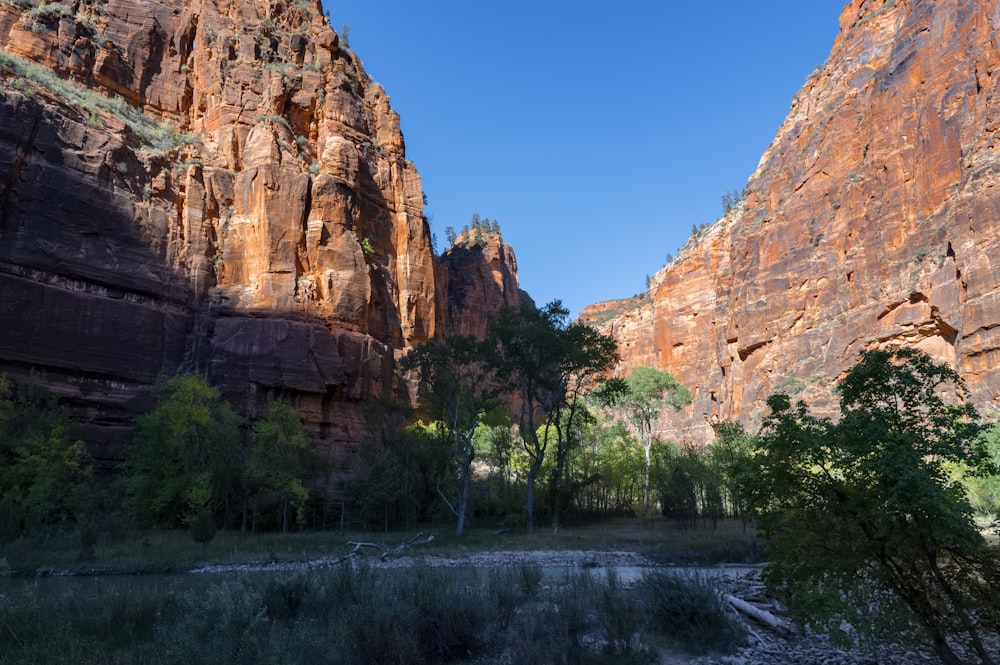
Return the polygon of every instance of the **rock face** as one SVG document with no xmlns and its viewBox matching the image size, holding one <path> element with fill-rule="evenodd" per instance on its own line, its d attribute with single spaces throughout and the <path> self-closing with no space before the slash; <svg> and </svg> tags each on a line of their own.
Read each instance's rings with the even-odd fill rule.
<svg viewBox="0 0 1000 665">
<path fill-rule="evenodd" d="M 836 407 L 830 388 L 865 349 L 893 343 L 918 347 L 956 367 L 967 383 L 973 402 L 985 412 L 996 408 L 1000 385 L 1000 17 L 1000 2 L 969 0 L 853 0 L 842 10 L 840 34 L 826 63 L 815 71 L 793 101 L 789 115 L 746 186 L 745 199 L 735 210 L 700 234 L 653 281 L 646 302 L 604 304 L 582 314 L 592 321 L 617 306 L 622 311 L 607 321 L 620 341 L 625 361 L 621 371 L 643 364 L 669 370 L 694 393 L 693 405 L 673 418 L 665 437 L 701 441 L 712 438 L 707 419 L 736 419 L 753 426 L 765 410 L 763 400 L 780 389 L 830 414 Z"/>
<path fill-rule="evenodd" d="M 421 181 L 407 158 L 399 120 L 384 90 L 370 81 L 356 55 L 341 47 L 317 0 L 192 0 L 188 1 L 80 0 L 58 4 L 15 0 L 0 6 L 0 373 L 34 376 L 75 405 L 84 437 L 100 458 L 114 459 L 128 439 L 131 420 L 151 404 L 150 389 L 158 378 L 180 371 L 203 373 L 251 416 L 276 394 L 292 402 L 345 466 L 365 431 L 358 406 L 370 398 L 405 397 L 409 389 L 397 371 L 397 359 L 410 347 L 443 332 L 446 322 L 463 320 L 439 280 L 444 274 L 453 288 L 475 289 L 461 280 L 493 277 L 469 266 L 454 273 L 437 265 L 422 208 Z M 491 291 L 476 306 L 489 311 Z"/>
<path fill-rule="evenodd" d="M 485 336 L 500 306 L 517 306 L 525 295 L 519 290 L 516 259 L 511 247 L 504 243 L 500 233 L 472 234 L 458 236 L 452 247 L 442 255 L 438 274 L 439 300 L 444 311 L 444 327 L 448 334 L 469 335 L 481 338 Z"/>
</svg>

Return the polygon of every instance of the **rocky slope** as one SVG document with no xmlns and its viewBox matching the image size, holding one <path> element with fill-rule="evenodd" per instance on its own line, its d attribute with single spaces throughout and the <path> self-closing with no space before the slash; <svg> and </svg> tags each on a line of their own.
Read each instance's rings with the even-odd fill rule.
<svg viewBox="0 0 1000 665">
<path fill-rule="evenodd" d="M 625 359 L 622 370 L 646 364 L 671 371 L 694 393 L 693 405 L 673 418 L 663 434 L 669 438 L 703 441 L 710 437 L 709 419 L 738 419 L 753 426 L 759 420 L 767 394 L 780 389 L 832 413 L 831 383 L 856 361 L 860 350 L 890 343 L 912 344 L 955 366 L 967 382 L 974 404 L 990 412 L 1000 390 L 1000 55 L 1000 3 L 996 0 L 851 0 L 840 16 L 841 31 L 826 62 L 811 75 L 792 103 L 788 117 L 745 188 L 745 199 L 734 211 L 692 239 L 678 257 L 654 278 L 645 301 L 604 304 L 583 313 L 585 321 L 603 317 L 620 341 Z"/>
<path fill-rule="evenodd" d="M 407 158 L 399 119 L 383 89 L 368 78 L 357 55 L 341 47 L 317 0 L 71 1 L 1 0 L 0 13 L 0 372 L 34 376 L 75 405 L 84 436 L 99 458 L 114 459 L 128 440 L 130 420 L 151 404 L 151 387 L 159 377 L 179 371 L 203 373 L 251 416 L 275 394 L 291 401 L 345 467 L 365 431 L 359 404 L 372 398 L 407 396 L 409 388 L 396 369 L 401 353 L 462 320 L 461 308 L 452 307 L 430 242 L 419 175 Z M 475 289 L 462 281 L 490 275 L 472 263 L 447 281 L 454 288 Z M 492 291 L 476 306 L 489 310 Z"/>
</svg>

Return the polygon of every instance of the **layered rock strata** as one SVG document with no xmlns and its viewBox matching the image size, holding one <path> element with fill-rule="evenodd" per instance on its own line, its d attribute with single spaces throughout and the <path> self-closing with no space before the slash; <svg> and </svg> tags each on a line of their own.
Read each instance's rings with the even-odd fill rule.
<svg viewBox="0 0 1000 665">
<path fill-rule="evenodd" d="M 693 238 L 674 261 L 654 277 L 646 302 L 606 304 L 583 313 L 585 321 L 603 317 L 620 341 L 625 359 L 621 372 L 643 364 L 668 370 L 693 391 L 693 405 L 672 418 L 662 435 L 673 439 L 703 441 L 711 437 L 708 420 L 739 420 L 753 427 L 765 410 L 763 402 L 772 391 L 783 390 L 831 415 L 836 409 L 830 386 L 856 361 L 861 350 L 891 344 L 913 345 L 956 367 L 967 383 L 972 401 L 986 412 L 995 409 L 1000 388 L 1000 60 L 1000 2 L 968 0 L 851 0 L 840 16 L 841 31 L 826 62 L 807 79 L 778 134 L 746 186 L 745 199 L 735 210 Z"/>
<path fill-rule="evenodd" d="M 447 311 L 425 218 L 420 177 L 407 157 L 399 119 L 383 89 L 368 78 L 357 55 L 342 47 L 316 0 L 194 0 L 190 1 L 82 0 L 60 3 L 5 0 L 0 11 L 0 372 L 34 376 L 75 405 L 83 437 L 100 458 L 115 459 L 128 439 L 131 420 L 151 404 L 150 388 L 159 378 L 179 371 L 203 373 L 250 416 L 276 394 L 294 403 L 334 456 L 346 465 L 365 433 L 359 405 L 374 398 L 405 398 L 410 389 L 397 370 L 397 359 L 410 347 L 443 332 Z"/>
</svg>

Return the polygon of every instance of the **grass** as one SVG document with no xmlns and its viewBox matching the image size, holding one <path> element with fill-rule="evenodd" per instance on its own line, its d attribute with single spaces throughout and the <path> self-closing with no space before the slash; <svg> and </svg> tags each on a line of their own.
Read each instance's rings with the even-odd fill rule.
<svg viewBox="0 0 1000 665">
<path fill-rule="evenodd" d="M 203 550 L 202 544 L 194 542 L 188 530 L 123 530 L 102 533 L 90 552 L 81 558 L 80 535 L 75 532 L 22 538 L 0 549 L 0 554 L 14 571 L 31 574 L 40 567 L 73 568 L 78 566 L 154 570 L 181 569 L 205 561 L 232 563 L 345 556 L 353 547 L 348 542 L 366 541 L 390 548 L 413 538 L 418 530 L 387 532 L 319 531 L 249 534 L 235 530 L 219 531 Z M 463 537 L 455 537 L 451 525 L 436 525 L 422 531 L 426 535 L 434 535 L 432 542 L 415 545 L 409 552 L 431 555 L 455 555 L 494 551 L 573 550 L 637 552 L 662 563 L 709 565 L 719 563 L 749 563 L 761 560 L 761 546 L 751 528 L 745 532 L 737 520 L 723 520 L 714 530 L 710 526 L 682 531 L 666 520 L 645 521 L 637 519 L 622 518 L 564 527 L 556 534 L 542 528 L 532 535 L 517 530 L 498 534 L 493 527 L 468 529 Z"/>
<path fill-rule="evenodd" d="M 197 142 L 197 136 L 178 132 L 174 126 L 166 122 L 161 122 L 147 116 L 120 97 L 107 97 L 94 90 L 60 78 L 50 69 L 20 58 L 0 49 L 0 68 L 9 72 L 15 76 L 39 85 L 58 97 L 66 103 L 78 107 L 91 124 L 96 123 L 100 112 L 112 114 L 122 119 L 141 143 L 159 151 L 166 151 L 181 145 Z"/>
<path fill-rule="evenodd" d="M 602 577 L 581 573 L 556 586 L 539 586 L 540 573 L 529 565 L 471 573 L 422 567 L 393 571 L 348 566 L 288 574 L 229 575 L 220 577 L 178 576 L 136 584 L 136 578 L 73 581 L 45 580 L 9 585 L 0 594 L 0 664 L 13 665 L 24 663 L 241 663 L 481 663 L 649 663 L 658 643 L 678 643 L 678 632 L 691 630 L 686 622 L 670 624 L 660 620 L 654 595 L 647 592 L 664 586 L 653 579 L 629 590 L 612 574 Z M 723 644 L 734 630 L 732 618 L 719 609 L 718 615 L 696 626 L 700 643 Z M 699 618 L 716 612 L 715 606 L 704 608 L 699 586 L 684 607 L 697 604 Z M 685 581 L 679 577 L 671 588 L 672 601 L 685 596 Z"/>
<path fill-rule="evenodd" d="M 8 543 L 0 557 L 0 665 L 28 663 L 289 663 L 540 663 L 646 663 L 661 649 L 681 649 L 700 654 L 708 646 L 733 649 L 741 638 L 739 625 L 723 608 L 710 581 L 651 571 L 630 586 L 587 560 L 557 582 L 547 581 L 536 563 L 482 568 L 415 567 L 373 570 L 362 561 L 303 570 L 207 575 L 133 575 L 35 578 L 37 566 L 80 566 L 78 533 Z M 543 550 L 634 551 L 665 561 L 707 562 L 752 548 L 753 538 L 734 522 L 724 522 L 716 529 L 679 531 L 668 522 L 614 519 L 528 534 L 478 528 L 457 539 L 448 526 L 426 531 L 436 536 L 432 542 L 413 545 L 405 554 L 451 555 L 477 552 Z M 310 559 L 348 554 L 351 541 L 373 542 L 388 548 L 415 538 L 416 531 L 380 533 L 343 531 L 249 534 L 220 531 L 204 552 L 187 531 L 124 531 L 99 537 L 86 566 L 107 566 L 120 572 L 178 570 L 200 561 L 237 562 Z"/>
</svg>

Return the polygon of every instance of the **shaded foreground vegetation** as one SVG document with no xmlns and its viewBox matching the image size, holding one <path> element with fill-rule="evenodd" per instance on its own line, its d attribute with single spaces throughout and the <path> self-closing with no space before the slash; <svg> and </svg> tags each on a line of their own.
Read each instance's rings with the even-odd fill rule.
<svg viewBox="0 0 1000 665">
<path fill-rule="evenodd" d="M 131 579 L 61 587 L 45 580 L 0 594 L 0 664 L 43 663 L 210 663 L 214 665 L 272 662 L 345 664 L 368 663 L 647 663 L 656 649 L 665 646 L 703 653 L 708 645 L 720 650 L 733 649 L 744 636 L 739 622 L 723 610 L 717 591 L 706 580 L 653 572 L 627 590 L 613 573 L 578 571 L 558 586 L 543 586 L 539 567 L 525 565 L 475 572 L 422 567 L 401 571 L 346 566 L 309 572 L 187 580 L 184 588 L 165 580 L 137 586 Z"/>
</svg>

